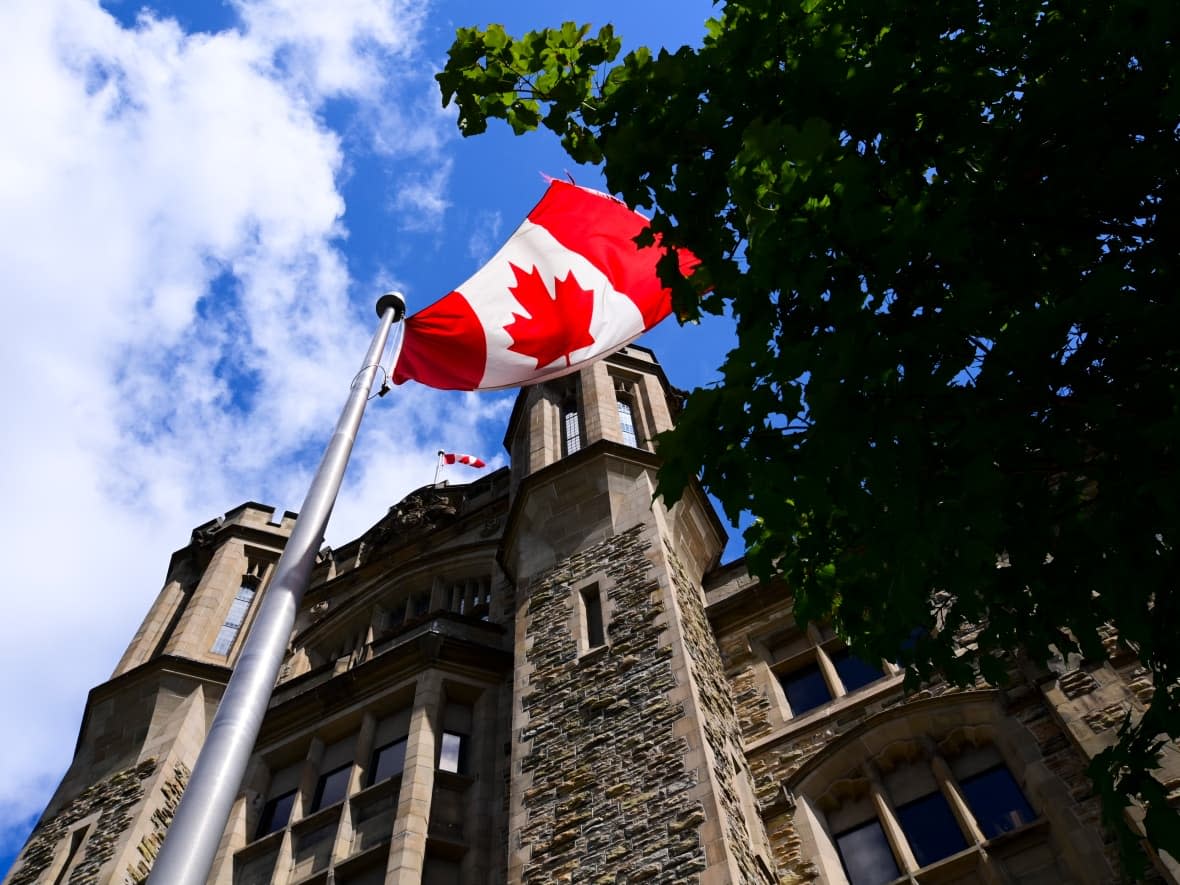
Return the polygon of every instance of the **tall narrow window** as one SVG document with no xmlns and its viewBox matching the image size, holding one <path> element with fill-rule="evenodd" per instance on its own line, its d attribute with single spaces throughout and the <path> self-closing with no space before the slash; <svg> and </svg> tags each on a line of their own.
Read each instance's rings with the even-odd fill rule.
<svg viewBox="0 0 1180 885">
<path fill-rule="evenodd" d="M 473 708 L 468 704 L 448 700 L 443 712 L 442 733 L 439 747 L 438 768 L 442 771 L 463 774 L 470 774 L 470 743 L 473 725 Z"/>
<path fill-rule="evenodd" d="M 562 408 L 562 438 L 564 455 L 569 455 L 579 451 L 581 447 L 580 422 L 576 401 L 571 397 L 564 402 Z"/>
<path fill-rule="evenodd" d="M 62 885 L 66 882 L 74 866 L 79 851 L 85 840 L 89 826 L 83 826 L 76 829 L 71 833 L 69 847 L 63 865 L 54 880 L 54 885 Z"/>
<path fill-rule="evenodd" d="M 591 649 L 599 647 L 605 644 L 604 621 L 600 594 L 596 584 L 581 590 L 581 597 L 586 629 L 585 635 L 587 648 Z"/>
<path fill-rule="evenodd" d="M 638 447 L 637 435 L 635 429 L 631 404 L 624 394 L 620 394 L 617 399 L 617 407 L 620 424 L 621 437 L 624 444 L 634 447 Z"/>
<path fill-rule="evenodd" d="M 225 620 L 219 631 L 211 650 L 214 654 L 228 655 L 239 633 L 256 593 L 258 582 L 253 576 L 244 576 L 242 583 L 231 605 Z"/>
</svg>

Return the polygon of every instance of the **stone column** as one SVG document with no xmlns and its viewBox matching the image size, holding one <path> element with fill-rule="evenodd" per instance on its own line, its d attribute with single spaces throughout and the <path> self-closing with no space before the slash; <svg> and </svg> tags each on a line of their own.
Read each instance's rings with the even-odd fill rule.
<svg viewBox="0 0 1180 885">
<path fill-rule="evenodd" d="M 418 676 L 415 692 L 414 706 L 407 738 L 405 760 L 385 880 L 388 885 L 419 885 L 425 861 L 428 830 L 434 783 L 436 752 L 440 713 L 443 702 L 443 689 L 441 675 L 429 669 Z"/>
<path fill-rule="evenodd" d="M 895 811 L 883 787 L 879 772 L 871 764 L 865 766 L 870 785 L 871 798 L 886 837 L 904 874 L 911 874 L 917 871 L 920 867 L 897 819 Z"/>
</svg>

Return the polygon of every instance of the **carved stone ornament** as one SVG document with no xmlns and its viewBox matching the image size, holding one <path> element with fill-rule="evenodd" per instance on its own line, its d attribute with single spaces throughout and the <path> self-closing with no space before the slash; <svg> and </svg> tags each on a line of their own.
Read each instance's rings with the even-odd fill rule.
<svg viewBox="0 0 1180 885">
<path fill-rule="evenodd" d="M 431 490 L 423 490 L 411 494 L 390 509 L 389 513 L 364 536 L 364 541 L 375 549 L 397 543 L 412 534 L 429 531 L 458 516 L 459 508 L 448 497 Z"/>
</svg>

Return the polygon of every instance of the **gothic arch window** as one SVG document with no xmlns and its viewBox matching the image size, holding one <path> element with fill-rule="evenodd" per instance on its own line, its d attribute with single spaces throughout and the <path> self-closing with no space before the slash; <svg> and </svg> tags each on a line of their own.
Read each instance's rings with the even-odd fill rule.
<svg viewBox="0 0 1180 885">
<path fill-rule="evenodd" d="M 1040 881 L 1064 881 L 1072 879 L 1053 840 L 1048 820 L 1039 813 L 1026 782 L 1027 747 L 1013 755 L 999 742 L 1001 727 L 985 720 L 1002 721 L 987 698 L 926 704 L 922 710 L 890 711 L 846 735 L 807 762 L 785 785 L 795 800 L 794 822 L 804 842 L 804 850 L 817 858 L 825 883 L 844 885 L 880 885 L 897 880 L 974 882 L 1015 881 L 1028 872 L 1022 865 L 1034 864 Z M 921 731 L 939 721 L 963 723 L 937 736 Z"/>
<path fill-rule="evenodd" d="M 989 840 L 1037 821 L 1037 816 L 1016 780 L 993 747 L 980 751 L 986 760 L 984 769 L 964 778 L 956 776 L 953 765 L 935 750 L 915 753 L 887 772 L 868 759 L 845 787 L 843 796 L 828 794 L 821 807 L 844 874 L 850 885 L 882 885 L 904 874 L 913 875 L 958 854 L 965 869 L 978 866 L 977 853 Z"/>
</svg>

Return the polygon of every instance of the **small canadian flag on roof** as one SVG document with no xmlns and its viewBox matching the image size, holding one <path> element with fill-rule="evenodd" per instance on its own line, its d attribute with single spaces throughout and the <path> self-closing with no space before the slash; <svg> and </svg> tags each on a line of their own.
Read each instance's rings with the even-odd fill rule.
<svg viewBox="0 0 1180 885">
<path fill-rule="evenodd" d="M 634 240 L 649 224 L 647 219 L 609 195 L 555 180 L 524 222 L 492 259 L 456 290 L 405 320 L 403 345 L 392 376 L 399 384 L 411 379 L 437 388 L 466 390 L 503 388 L 530 384 L 572 372 L 581 365 L 619 349 L 667 316 L 671 309 L 670 291 L 660 282 L 656 267 L 665 250 L 657 244 L 640 248 Z M 686 250 L 678 250 L 680 269 L 687 276 L 699 261 Z"/>
<path fill-rule="evenodd" d="M 478 457 L 469 454 L 451 453 L 439 451 L 439 455 L 445 465 L 452 465 L 457 463 L 467 465 L 476 468 L 482 468 L 486 466 L 486 462 Z"/>
</svg>

